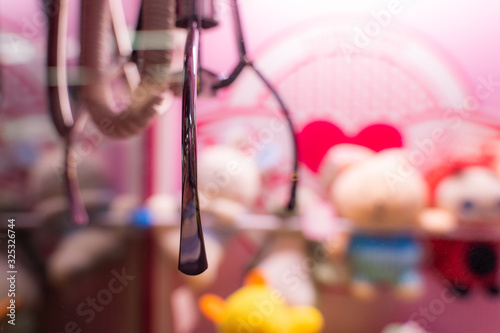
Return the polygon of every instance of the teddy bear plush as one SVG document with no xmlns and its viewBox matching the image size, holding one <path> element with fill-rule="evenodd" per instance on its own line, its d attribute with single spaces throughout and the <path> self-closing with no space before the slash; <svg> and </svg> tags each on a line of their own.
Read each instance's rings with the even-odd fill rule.
<svg viewBox="0 0 500 333">
<path fill-rule="evenodd" d="M 200 298 L 199 305 L 204 315 L 215 323 L 219 333 L 247 332 L 251 333 L 255 332 L 264 333 L 317 333 L 322 329 L 324 320 L 321 313 L 316 308 L 308 306 L 291 306 L 287 305 L 280 293 L 266 285 L 263 276 L 256 269 L 247 276 L 244 286 L 232 294 L 225 300 L 216 295 L 206 294 Z"/>
<path fill-rule="evenodd" d="M 432 251 L 432 265 L 452 290 L 458 295 L 466 296 L 474 286 L 484 289 L 491 295 L 498 295 L 500 291 L 498 282 L 499 260 L 499 248 L 500 232 L 498 226 L 500 219 L 500 177 L 495 171 L 492 157 L 449 160 L 428 175 L 431 188 L 433 208 L 440 213 L 441 218 L 435 218 L 427 222 L 436 226 L 440 232 L 431 237 L 430 244 Z"/>
<path fill-rule="evenodd" d="M 420 172 L 416 169 L 408 166 L 405 149 L 393 148 L 376 153 L 367 148 L 349 144 L 341 144 L 331 148 L 325 157 L 320 168 L 320 173 L 328 185 L 328 195 L 339 217 L 350 223 L 351 231 L 344 234 L 342 246 L 335 244 L 345 259 L 350 273 L 350 289 L 354 295 L 362 299 L 369 299 L 375 296 L 377 287 L 384 284 L 391 286 L 398 295 L 405 299 L 411 299 L 421 294 L 422 286 L 419 268 L 423 255 L 423 249 L 415 234 L 416 227 L 427 202 L 427 185 Z"/>
</svg>

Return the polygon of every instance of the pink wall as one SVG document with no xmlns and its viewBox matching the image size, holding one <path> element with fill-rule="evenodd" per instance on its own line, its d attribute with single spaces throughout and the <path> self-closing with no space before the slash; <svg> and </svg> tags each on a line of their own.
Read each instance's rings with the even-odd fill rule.
<svg viewBox="0 0 500 333">
<path fill-rule="evenodd" d="M 500 48 L 495 37 L 500 32 L 500 22 L 497 18 L 497 14 L 500 10 L 500 4 L 486 0 L 477 1 L 423 0 L 416 1 L 408 0 L 396 1 L 401 4 L 402 12 L 396 15 L 388 29 L 410 29 L 435 44 L 436 48 L 451 58 L 474 84 L 480 75 L 492 75 L 500 81 L 500 66 L 497 61 L 500 57 Z M 314 0 L 310 1 L 282 0 L 267 1 L 261 0 L 240 1 L 243 23 L 249 52 L 255 56 L 276 35 L 285 32 L 303 22 L 327 20 L 335 24 L 332 18 L 340 16 L 359 16 L 368 19 L 370 11 L 386 8 L 390 1 L 365 1 L 361 0 L 349 1 L 330 1 Z M 228 70 L 228 56 L 221 56 L 221 50 L 230 53 L 232 61 L 236 61 L 236 51 L 230 29 L 230 15 L 225 14 L 220 27 L 204 33 L 204 50 L 205 64 L 218 71 Z M 484 103 L 486 107 L 496 108 L 500 106 L 500 94 L 497 93 Z M 225 0 L 221 3 L 226 4 L 230 0 Z"/>
<path fill-rule="evenodd" d="M 495 81 L 500 81 L 500 49 L 497 45 L 500 32 L 500 4 L 489 0 L 469 1 L 433 0 L 401 1 L 402 13 L 396 16 L 388 29 L 403 30 L 425 41 L 452 66 L 467 86 L 474 87 L 479 77 L 492 75 Z M 240 4 L 248 50 L 259 65 L 259 56 L 272 47 L 277 36 L 284 35 L 308 22 L 328 21 L 334 24 L 336 19 L 355 18 L 363 22 L 370 19 L 369 14 L 371 10 L 377 10 L 387 7 L 389 1 L 373 0 L 334 1 L 320 0 L 294 1 L 290 0 L 241 0 Z M 389 320 L 408 320 L 413 313 L 440 301 L 442 287 L 434 275 L 428 274 L 429 291 L 419 303 L 400 304 L 388 296 L 382 296 L 379 303 L 371 305 L 360 304 L 344 295 L 330 291 L 324 295 L 322 308 L 327 315 L 329 327 L 326 331 L 343 333 L 356 332 L 364 333 L 377 332 L 381 325 Z M 432 315 L 434 319 L 428 322 L 432 331 L 438 333 L 496 332 L 500 326 L 500 299 L 487 299 L 482 293 L 476 293 L 469 299 L 447 303 L 442 312 Z M 223 0 L 221 4 L 224 13 L 220 27 L 203 33 L 203 63 L 216 72 L 228 71 L 236 61 L 236 50 L 230 28 L 228 0 Z M 39 12 L 37 0 L 24 0 L 19 2 L 2 2 L 0 10 L 0 26 L 3 31 L 23 33 L 23 27 Z M 43 90 L 43 48 L 44 26 L 40 25 L 29 39 L 37 51 L 35 56 L 29 63 L 8 67 L 32 79 L 31 83 L 40 94 Z M 496 92 L 484 102 L 482 111 L 496 116 L 500 107 L 500 92 Z M 126 0 L 127 14 L 132 26 L 133 17 L 137 10 L 137 0 Z M 168 138 L 173 152 L 180 146 L 175 130 Z M 170 163 L 178 167 L 168 168 L 179 176 L 178 163 L 171 158 L 157 163 Z M 178 102 L 170 115 L 175 120 L 178 116 Z M 33 102 L 32 108 L 43 110 L 39 100 Z M 179 129 L 178 122 L 174 122 L 172 129 Z M 76 37 L 77 26 L 73 26 L 73 33 Z M 159 146 L 159 154 L 166 147 Z M 202 116 L 204 111 L 201 107 L 199 112 Z M 30 69 L 34 63 L 39 66 Z"/>
</svg>

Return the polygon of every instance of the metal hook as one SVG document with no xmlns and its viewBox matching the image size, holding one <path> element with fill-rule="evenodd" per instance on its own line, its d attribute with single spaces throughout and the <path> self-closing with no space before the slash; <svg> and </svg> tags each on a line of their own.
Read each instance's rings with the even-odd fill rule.
<svg viewBox="0 0 500 333">
<path fill-rule="evenodd" d="M 67 29 L 69 10 L 69 0 L 59 0 L 55 2 L 56 14 L 49 18 L 48 59 L 48 90 L 50 109 L 50 113 L 54 124 L 60 136 L 64 139 L 65 143 L 64 173 L 65 185 L 68 196 L 70 214 L 74 222 L 79 225 L 83 225 L 88 224 L 88 216 L 86 212 L 84 204 L 79 192 L 79 188 L 76 164 L 71 155 L 72 149 L 72 143 L 76 126 L 80 121 L 77 115 L 73 115 L 68 89 L 66 59 L 67 37 Z M 50 82 L 55 78 L 55 82 Z"/>
<path fill-rule="evenodd" d="M 287 107 L 277 91 L 266 77 L 256 68 L 252 61 L 248 58 L 243 35 L 237 0 L 232 0 L 232 10 L 235 29 L 235 33 L 236 41 L 238 46 L 239 62 L 227 78 L 221 79 L 212 86 L 212 89 L 216 90 L 228 86 L 233 83 L 245 67 L 250 67 L 269 90 L 279 104 L 287 122 L 291 133 L 294 150 L 293 171 L 290 178 L 291 182 L 289 201 L 286 208 L 287 212 L 290 213 L 294 211 L 296 203 L 296 195 L 298 179 L 298 156 L 297 139 L 295 133 L 294 125 Z"/>
<path fill-rule="evenodd" d="M 207 267 L 207 262 L 204 244 L 199 205 L 197 187 L 196 132 L 196 101 L 199 85 L 203 86 L 198 75 L 198 70 L 202 71 L 199 60 L 199 42 L 201 24 L 200 3 L 195 0 L 191 0 L 191 16 L 189 21 L 185 52 L 183 77 L 182 100 L 183 121 L 182 128 L 182 169 L 182 201 L 179 270 L 185 274 L 194 275 L 202 273 Z M 236 0 L 233 0 L 233 14 L 235 25 L 235 31 L 239 54 L 239 63 L 227 78 L 217 80 L 211 87 L 214 91 L 223 87 L 227 87 L 236 80 L 244 67 L 249 66 L 263 82 L 275 98 L 282 109 L 291 131 L 294 148 L 294 160 L 289 201 L 286 208 L 287 213 L 293 212 L 295 208 L 296 195 L 298 176 L 298 160 L 297 143 L 293 123 L 287 108 L 276 90 L 272 85 L 247 57 L 239 13 Z"/>
<path fill-rule="evenodd" d="M 182 131 L 182 199 L 179 263 L 178 267 L 181 272 L 190 275 L 197 275 L 206 270 L 208 266 L 205 249 L 201 220 L 197 187 L 197 160 L 196 137 L 196 106 L 198 78 L 199 36 L 200 36 L 198 23 L 193 16 L 188 32 L 185 51 L 183 82 L 182 107 L 183 116 Z"/>
</svg>

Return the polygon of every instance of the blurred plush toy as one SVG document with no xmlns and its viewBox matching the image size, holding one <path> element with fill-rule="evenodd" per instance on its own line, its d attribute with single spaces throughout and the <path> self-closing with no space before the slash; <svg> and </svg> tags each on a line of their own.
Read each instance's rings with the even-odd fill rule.
<svg viewBox="0 0 500 333">
<path fill-rule="evenodd" d="M 419 267 L 423 254 L 422 246 L 415 236 L 415 229 L 427 200 L 427 188 L 424 179 L 416 169 L 402 169 L 406 161 L 406 154 L 403 149 L 393 148 L 376 153 L 366 148 L 348 144 L 340 144 L 330 149 L 320 167 L 321 173 L 324 179 L 330 179 L 329 196 L 339 216 L 349 221 L 352 225 L 352 233 L 345 236 L 345 246 L 336 246 L 343 250 L 350 270 L 351 278 L 350 288 L 353 294 L 363 299 L 373 298 L 377 285 L 386 284 L 391 285 L 399 296 L 406 299 L 418 296 L 423 291 Z"/>
<path fill-rule="evenodd" d="M 100 265 L 119 257 L 123 254 L 125 242 L 124 235 L 118 230 L 109 228 L 95 227 L 86 227 L 86 228 L 73 232 L 63 238 L 55 250 L 48 259 L 47 264 L 47 272 L 49 280 L 55 284 L 63 284 L 71 282 L 73 279 L 85 274 Z"/>
<path fill-rule="evenodd" d="M 308 256 L 306 241 L 299 231 L 293 232 L 281 230 L 272 239 L 261 246 L 267 246 L 266 251 L 257 262 L 256 266 L 264 277 L 270 287 L 280 292 L 285 302 L 290 305 L 303 306 L 311 306 L 317 304 L 317 292 L 316 287 L 311 276 L 314 270 L 318 267 L 314 261 L 316 259 Z"/>
<path fill-rule="evenodd" d="M 68 224 L 68 205 L 67 196 L 62 178 L 62 170 L 61 165 L 62 153 L 58 150 L 46 152 L 37 163 L 31 174 L 30 182 L 33 195 L 35 212 L 41 216 L 45 227 L 40 236 L 40 248 L 47 252 L 46 270 L 48 280 L 55 285 L 70 283 L 74 279 L 104 263 L 123 255 L 125 243 L 124 230 L 119 225 L 111 226 L 102 226 L 104 213 L 112 213 L 110 208 L 120 206 L 113 200 L 115 196 L 112 189 L 102 160 L 96 155 L 88 156 L 78 161 L 80 190 L 83 201 L 91 219 L 90 225 L 82 228 L 74 228 Z M 122 219 L 121 224 L 126 223 L 127 219 Z"/>
<path fill-rule="evenodd" d="M 200 206 L 202 213 L 211 214 L 214 218 L 215 227 L 226 226 L 230 230 L 234 228 L 237 217 L 242 214 L 251 212 L 254 208 L 261 191 L 261 179 L 260 172 L 254 160 L 238 149 L 228 145 L 213 145 L 204 148 L 200 153 L 198 164 L 198 183 Z M 213 271 L 211 282 L 215 279 L 215 274 L 223 253 L 222 249 L 227 241 L 233 234 L 229 232 L 215 234 L 208 229 L 205 238 L 205 245 L 211 248 L 210 259 L 209 270 Z"/>
<path fill-rule="evenodd" d="M 500 220 L 500 176 L 494 171 L 493 158 L 485 157 L 477 157 L 446 162 L 429 175 L 435 213 L 428 220 L 429 227 L 442 232 L 430 241 L 433 257 L 432 265 L 442 276 L 456 294 L 461 295 L 467 295 L 473 286 L 484 288 L 490 295 L 498 295 L 500 291 L 498 282 L 500 239 L 499 224 Z"/>
<path fill-rule="evenodd" d="M 260 172 L 254 160 L 238 149 L 230 146 L 220 145 L 214 145 L 205 148 L 200 152 L 198 174 L 198 182 L 200 206 L 203 212 L 214 214 L 219 222 L 229 224 L 233 223 L 236 217 L 240 214 L 251 211 L 254 206 L 261 191 L 261 179 Z"/>
<path fill-rule="evenodd" d="M 295 211 L 291 212 L 285 210 L 290 194 L 290 186 L 288 182 L 285 186 L 276 186 L 263 193 L 263 209 L 276 223 L 277 230 L 268 230 L 265 239 L 254 237 L 255 243 L 259 249 L 258 253 L 251 265 L 260 271 L 270 287 L 279 291 L 287 304 L 295 306 L 312 306 L 317 304 L 318 298 L 317 287 L 312 275 L 325 271 L 323 264 L 326 260 L 323 255 L 321 242 L 331 238 L 334 233 L 334 217 L 331 207 L 314 190 L 302 185 L 297 190 Z M 340 274 L 328 265 L 328 277 L 338 278 Z M 301 181 L 307 176 L 301 172 Z"/>
<path fill-rule="evenodd" d="M 266 286 L 261 274 L 253 271 L 248 276 L 244 287 L 235 292 L 225 300 L 213 294 L 207 294 L 201 297 L 199 304 L 203 313 L 215 323 L 220 333 L 233 333 L 237 332 L 260 333 L 315 333 L 321 331 L 323 324 L 323 318 L 320 312 L 314 307 L 291 307 L 286 304 L 279 292 Z"/>
<path fill-rule="evenodd" d="M 313 305 L 317 303 L 318 294 L 315 281 L 330 285 L 345 284 L 348 279 L 348 273 L 345 265 L 339 261 L 332 258 L 338 256 L 346 242 L 345 232 L 346 226 L 336 215 L 335 207 L 328 201 L 330 186 L 339 173 L 341 169 L 372 156 L 375 152 L 362 146 L 341 144 L 340 149 L 334 148 L 330 149 L 323 158 L 323 162 L 319 168 L 319 175 L 310 173 L 307 168 L 301 170 L 301 185 L 297 194 L 297 212 L 300 231 L 295 233 L 282 231 L 270 246 L 267 252 L 257 266 L 263 273 L 270 286 L 280 291 L 287 302 L 294 305 Z M 324 185 L 319 188 L 314 186 L 319 180 Z M 274 207 L 282 208 L 279 204 L 274 203 Z M 288 224 L 293 221 L 283 221 Z M 285 197 L 289 193 L 285 191 Z"/>
</svg>

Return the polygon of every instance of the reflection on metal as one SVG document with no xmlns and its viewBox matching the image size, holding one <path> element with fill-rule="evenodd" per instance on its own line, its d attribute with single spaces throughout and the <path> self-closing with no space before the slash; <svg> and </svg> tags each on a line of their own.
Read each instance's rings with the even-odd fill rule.
<svg viewBox="0 0 500 333">
<path fill-rule="evenodd" d="M 179 269 L 186 274 L 194 275 L 202 273 L 207 267 L 197 190 L 196 132 L 196 98 L 198 93 L 207 93 L 213 96 L 217 90 L 233 83 L 245 67 L 250 67 L 273 95 L 280 106 L 289 125 L 294 145 L 294 160 L 289 201 L 286 208 L 285 215 L 291 215 L 295 208 L 295 200 L 298 177 L 298 162 L 296 138 L 293 124 L 289 112 L 277 91 L 247 56 L 238 8 L 236 0 L 232 0 L 232 10 L 239 55 L 239 63 L 227 78 L 221 78 L 208 71 L 202 69 L 199 57 L 199 41 L 200 29 L 211 27 L 211 19 L 216 16 L 213 12 L 213 2 L 204 0 L 193 0 L 191 1 L 178 1 L 177 15 L 181 14 L 177 21 L 177 25 L 188 28 L 188 35 L 186 43 L 182 87 L 182 108 L 183 112 L 182 137 L 182 151 L 183 151 L 181 231 L 179 262 Z M 173 87 L 179 95 L 179 75 Z"/>
<path fill-rule="evenodd" d="M 184 273 L 190 275 L 196 275 L 201 273 L 206 270 L 208 266 L 206 256 L 201 221 L 197 185 L 197 164 L 196 129 L 196 101 L 197 95 L 199 43 L 199 35 L 198 22 L 193 19 L 189 29 L 186 43 L 184 63 L 184 71 L 182 103 L 183 122 L 182 125 L 182 194 L 181 217 L 181 227 L 179 259 L 179 270 Z"/>
</svg>

